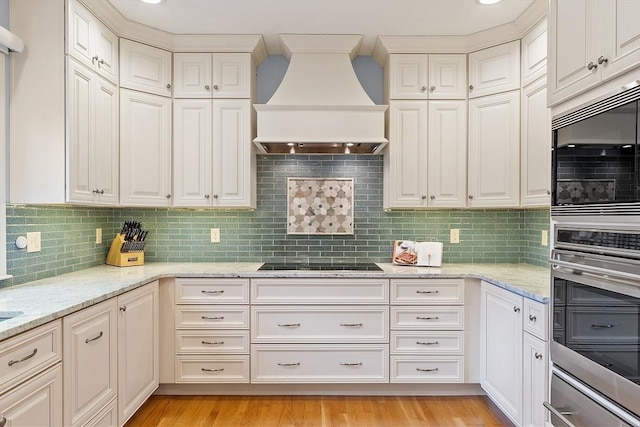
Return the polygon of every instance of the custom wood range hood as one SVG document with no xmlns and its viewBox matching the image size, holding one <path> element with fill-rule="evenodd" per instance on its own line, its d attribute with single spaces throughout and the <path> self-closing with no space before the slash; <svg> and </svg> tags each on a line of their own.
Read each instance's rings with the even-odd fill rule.
<svg viewBox="0 0 640 427">
<path fill-rule="evenodd" d="M 374 104 L 360 84 L 351 63 L 357 52 L 362 39 L 362 35 L 280 35 L 283 50 L 290 63 L 282 83 L 267 103 L 253 105 L 257 112 L 257 137 L 253 140 L 260 152 L 266 154 L 287 154 L 291 153 L 306 154 L 379 154 L 388 142 L 384 135 L 385 112 L 388 106 Z"/>
</svg>

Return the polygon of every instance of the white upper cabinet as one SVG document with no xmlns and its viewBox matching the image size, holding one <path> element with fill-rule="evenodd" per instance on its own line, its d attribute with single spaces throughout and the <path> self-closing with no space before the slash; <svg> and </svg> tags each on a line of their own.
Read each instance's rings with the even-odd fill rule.
<svg viewBox="0 0 640 427">
<path fill-rule="evenodd" d="M 246 53 L 175 53 L 174 58 L 174 98 L 251 98 L 251 78 L 255 71 L 250 54 Z"/>
<path fill-rule="evenodd" d="M 467 95 L 467 57 L 463 54 L 431 54 L 429 58 L 429 99 L 466 99 Z"/>
<path fill-rule="evenodd" d="M 68 5 L 67 16 L 67 30 L 66 45 L 67 53 L 83 64 L 113 83 L 118 85 L 118 73 L 119 69 L 118 54 L 118 37 L 76 0 L 71 0 Z"/>
<path fill-rule="evenodd" d="M 520 40 L 515 41 L 485 49 L 469 54 L 469 98 L 475 98 L 487 95 L 519 89 L 520 87 Z"/>
<path fill-rule="evenodd" d="M 124 88 L 132 89 L 161 96 L 170 97 L 172 93 L 171 89 L 172 75 L 172 53 L 167 51 L 125 39 L 120 39 L 120 86 Z"/>
<path fill-rule="evenodd" d="M 469 156 L 468 179 L 468 207 L 519 207 L 520 141 L 520 91 L 512 91 L 505 93 L 469 100 Z"/>
<path fill-rule="evenodd" d="M 638 66 L 640 62 L 640 2 L 633 0 L 551 0 L 549 6 L 549 105 L 555 105 L 596 85 L 602 81 L 611 78 Z"/>
<path fill-rule="evenodd" d="M 521 64 L 522 78 L 522 87 L 526 86 L 546 74 L 547 70 L 547 21 L 543 20 L 524 36 L 521 42 L 522 56 Z"/>
<path fill-rule="evenodd" d="M 387 72 L 385 73 L 388 79 L 389 99 L 428 99 L 429 94 L 428 67 L 428 55 L 422 54 L 391 54 L 387 64 Z"/>
</svg>

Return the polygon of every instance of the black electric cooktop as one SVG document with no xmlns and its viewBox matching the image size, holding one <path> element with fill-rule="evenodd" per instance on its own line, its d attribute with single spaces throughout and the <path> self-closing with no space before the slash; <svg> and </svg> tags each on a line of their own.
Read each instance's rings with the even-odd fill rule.
<svg viewBox="0 0 640 427">
<path fill-rule="evenodd" d="M 380 267 L 374 263 L 370 262 L 356 263 L 298 263 L 266 262 L 257 270 L 268 271 L 383 271 Z"/>
</svg>

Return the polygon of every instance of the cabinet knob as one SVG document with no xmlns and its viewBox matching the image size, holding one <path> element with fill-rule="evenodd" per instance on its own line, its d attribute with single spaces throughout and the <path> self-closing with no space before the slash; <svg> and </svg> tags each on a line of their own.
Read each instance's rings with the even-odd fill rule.
<svg viewBox="0 0 640 427">
<path fill-rule="evenodd" d="M 432 200 L 435 200 L 437 198 L 435 197 L 437 196 L 434 195 L 430 196 L 431 201 Z"/>
<path fill-rule="evenodd" d="M 214 199 L 218 199 L 219 196 L 216 194 L 214 194 L 213 197 Z"/>
<path fill-rule="evenodd" d="M 473 85 L 469 85 L 469 89 L 470 91 L 474 89 L 474 86 Z"/>
<path fill-rule="evenodd" d="M 126 305 L 123 305 L 119 307 L 119 310 L 123 312 L 126 312 L 127 308 Z"/>
<path fill-rule="evenodd" d="M 593 62 L 590 62 L 587 66 L 588 70 L 592 70 L 597 69 L 597 67 L 598 65 Z"/>
<path fill-rule="evenodd" d="M 171 89 L 171 84 L 169 83 L 167 83 L 166 86 L 167 89 Z"/>
<path fill-rule="evenodd" d="M 535 322 L 537 319 L 537 317 L 533 315 L 529 315 L 529 319 L 531 322 Z"/>
<path fill-rule="evenodd" d="M 550 195 L 551 193 L 550 189 L 549 191 L 548 189 L 546 192 L 547 195 Z"/>
<path fill-rule="evenodd" d="M 218 85 L 214 85 L 213 88 L 214 90 L 218 90 L 219 88 L 219 86 Z"/>
<path fill-rule="evenodd" d="M 543 357 L 543 355 L 537 352 L 535 354 L 535 358 L 539 360 L 541 360 Z"/>
<path fill-rule="evenodd" d="M 210 90 L 210 86 L 208 85 L 206 85 L 204 86 L 205 90 L 209 91 Z"/>
<path fill-rule="evenodd" d="M 427 198 L 427 196 L 425 195 L 423 195 L 421 196 L 422 200 L 426 200 Z"/>
<path fill-rule="evenodd" d="M 430 89 L 431 92 L 435 91 L 436 87 L 437 86 L 431 86 Z"/>
<path fill-rule="evenodd" d="M 515 306 L 514 305 L 513 310 L 514 312 L 518 313 L 522 310 L 519 307 Z"/>
<path fill-rule="evenodd" d="M 471 200 L 473 199 L 473 195 L 468 195 L 468 199 Z"/>
<path fill-rule="evenodd" d="M 165 199 L 170 199 L 171 198 L 171 194 L 167 194 L 165 197 L 167 198 Z"/>
<path fill-rule="evenodd" d="M 0 427 L 5 427 L 7 422 L 7 419 L 5 417 L 1 417 L 3 418 L 0 418 Z"/>
<path fill-rule="evenodd" d="M 204 197 L 206 198 L 204 199 L 209 199 L 210 197 L 209 193 L 208 195 L 207 193 Z"/>
<path fill-rule="evenodd" d="M 602 65 L 603 64 L 608 62 L 608 58 L 603 57 L 605 56 L 600 56 L 598 59 L 598 64 Z"/>
<path fill-rule="evenodd" d="M 427 87 L 426 86 L 422 86 L 421 88 L 421 92 L 425 92 L 427 89 Z"/>
<path fill-rule="evenodd" d="M 94 63 L 100 58 L 97 55 L 91 58 L 92 62 L 92 64 L 96 64 Z"/>
<path fill-rule="evenodd" d="M 104 59 L 100 59 L 98 62 L 98 67 L 100 68 L 102 64 L 103 66 L 105 63 Z"/>
</svg>

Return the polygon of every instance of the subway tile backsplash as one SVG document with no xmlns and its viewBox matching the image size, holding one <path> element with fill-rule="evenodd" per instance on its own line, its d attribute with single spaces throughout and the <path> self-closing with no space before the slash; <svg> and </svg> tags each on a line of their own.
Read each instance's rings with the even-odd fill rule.
<svg viewBox="0 0 640 427">
<path fill-rule="evenodd" d="M 7 270 L 15 277 L 3 285 L 16 284 L 103 264 L 112 239 L 125 219 L 137 219 L 150 231 L 145 251 L 145 261 L 179 261 L 194 262 L 280 260 L 284 257 L 308 259 L 312 261 L 349 260 L 389 261 L 394 238 L 444 241 L 443 263 L 528 263 L 545 266 L 548 258 L 548 246 L 541 246 L 541 230 L 549 230 L 549 209 L 460 210 L 382 211 L 382 156 L 329 156 L 288 155 L 284 156 L 258 156 L 258 208 L 254 211 L 233 210 L 126 208 L 107 208 L 7 205 Z M 353 235 L 286 235 L 286 186 L 288 177 L 331 178 L 354 178 L 354 217 L 355 231 Z M 16 237 L 30 231 L 40 231 L 42 235 L 42 252 L 28 254 L 14 246 Z M 452 227 L 460 229 L 460 244 L 449 244 L 449 231 Z M 210 243 L 210 228 L 220 228 L 221 243 Z M 95 228 L 103 228 L 103 244 L 95 244 Z"/>
</svg>

